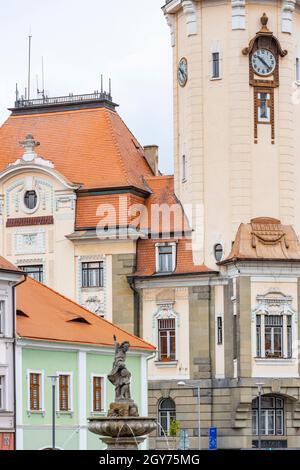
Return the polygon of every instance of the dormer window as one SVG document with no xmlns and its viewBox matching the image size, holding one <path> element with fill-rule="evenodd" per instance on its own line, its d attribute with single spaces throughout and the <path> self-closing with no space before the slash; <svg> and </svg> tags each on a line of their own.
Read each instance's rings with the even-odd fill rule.
<svg viewBox="0 0 300 470">
<path fill-rule="evenodd" d="M 157 248 L 157 267 L 156 271 L 160 273 L 170 273 L 174 271 L 175 270 L 176 260 L 176 245 L 174 244 L 160 244 L 162 245 L 157 245 L 156 250 Z"/>
<path fill-rule="evenodd" d="M 36 208 L 37 204 L 37 195 L 36 191 L 32 190 L 28 190 L 30 191 L 26 191 L 24 197 L 24 203 L 27 209 L 32 210 L 33 210 Z"/>
</svg>

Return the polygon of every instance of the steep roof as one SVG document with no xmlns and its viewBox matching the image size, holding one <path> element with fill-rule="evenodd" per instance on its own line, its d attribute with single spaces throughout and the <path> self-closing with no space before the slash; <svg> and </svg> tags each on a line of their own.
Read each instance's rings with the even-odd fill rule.
<svg viewBox="0 0 300 470">
<path fill-rule="evenodd" d="M 12 114 L 6 121 L 0 129 L 0 171 L 4 170 L 8 164 L 14 162 L 23 155 L 24 151 L 19 142 L 23 140 L 28 134 L 32 134 L 35 140 L 39 141 L 38 154 L 44 158 L 53 162 L 56 170 L 66 177 L 70 182 L 82 184 L 84 189 L 97 188 L 109 188 L 134 186 L 139 189 L 146 190 L 142 176 L 152 176 L 153 174 L 144 156 L 144 151 L 115 110 L 103 106 L 96 108 L 69 109 L 51 112 Z"/>
<path fill-rule="evenodd" d="M 283 225 L 280 220 L 266 217 L 252 219 L 249 224 L 241 224 L 238 230 L 231 252 L 227 258 L 218 264 L 225 264 L 235 259 L 254 260 L 260 259 L 279 260 L 300 260 L 300 245 L 296 233 L 291 225 Z"/>
<path fill-rule="evenodd" d="M 116 335 L 119 342 L 129 341 L 133 349 L 148 350 L 155 350 L 155 347 L 139 338 L 129 333 L 117 326 L 94 314 L 67 298 L 46 286 L 28 277 L 25 282 L 17 287 L 17 334 L 21 337 L 36 340 L 63 342 L 85 344 L 100 346 L 113 346 L 113 335 Z"/>
<path fill-rule="evenodd" d="M 7 260 L 1 256 L 0 257 L 0 271 L 11 271 L 11 272 L 23 274 L 22 271 Z"/>
</svg>

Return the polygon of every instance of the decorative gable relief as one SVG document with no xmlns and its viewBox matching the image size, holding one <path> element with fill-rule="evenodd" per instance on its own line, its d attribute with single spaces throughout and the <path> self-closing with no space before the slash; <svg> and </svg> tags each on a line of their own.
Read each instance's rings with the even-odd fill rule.
<svg viewBox="0 0 300 470">
<path fill-rule="evenodd" d="M 246 27 L 246 0 L 231 0 L 232 8 L 232 29 L 235 30 L 245 29 Z"/>
<path fill-rule="evenodd" d="M 20 144 L 24 149 L 25 151 L 21 159 L 17 159 L 14 163 L 9 164 L 8 167 L 20 165 L 33 164 L 33 163 L 40 166 L 50 168 L 54 168 L 54 164 L 50 161 L 46 160 L 39 156 L 37 154 L 34 149 L 41 144 L 37 141 L 35 141 L 32 135 L 28 134 L 25 139 L 25 140 L 20 142 Z"/>
<path fill-rule="evenodd" d="M 153 316 L 153 328 L 157 330 L 157 320 L 160 319 L 166 319 L 175 318 L 176 320 L 176 326 L 179 326 L 179 314 L 175 312 L 173 307 L 175 302 L 157 302 L 158 308 L 158 309 Z"/>
<path fill-rule="evenodd" d="M 14 250 L 15 254 L 30 254 L 45 253 L 46 247 L 45 237 L 46 237 L 45 229 L 43 228 L 32 230 L 25 230 L 19 231 L 14 234 Z"/>
<path fill-rule="evenodd" d="M 295 10 L 295 8 L 296 0 L 283 0 L 282 3 L 282 32 L 285 33 L 290 33 L 290 35 L 293 31 L 293 14 Z"/>
<path fill-rule="evenodd" d="M 197 21 L 197 10 L 196 5 L 194 0 L 183 0 L 182 3 L 183 11 L 186 18 L 186 25 L 187 35 L 189 36 L 198 34 L 197 33 L 198 28 Z"/>
<path fill-rule="evenodd" d="M 28 176 L 23 179 L 15 181 L 6 191 L 6 213 L 8 217 L 14 215 L 20 216 L 20 212 L 29 213 L 31 214 L 39 210 L 53 213 L 53 196 L 54 190 L 52 184 L 46 180 L 32 176 Z M 25 192 L 35 190 L 38 198 L 38 203 L 34 211 L 27 209 L 23 203 Z"/>
<path fill-rule="evenodd" d="M 252 321 L 256 321 L 255 320 L 256 315 L 295 315 L 296 312 L 292 305 L 293 301 L 293 296 L 283 294 L 282 292 L 275 288 L 269 290 L 266 294 L 257 296 L 257 305 L 252 312 Z M 298 317 L 295 317 L 296 322 Z"/>
</svg>

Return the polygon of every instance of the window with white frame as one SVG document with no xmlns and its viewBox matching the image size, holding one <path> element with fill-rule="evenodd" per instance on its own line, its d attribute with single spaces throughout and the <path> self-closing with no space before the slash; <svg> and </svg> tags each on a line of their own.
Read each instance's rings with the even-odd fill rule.
<svg viewBox="0 0 300 470">
<path fill-rule="evenodd" d="M 97 261 L 93 262 L 83 262 L 82 265 L 82 287 L 84 288 L 99 287 L 103 287 L 104 283 L 103 269 L 104 271 L 103 261 Z"/>
<path fill-rule="evenodd" d="M 176 245 L 174 244 L 166 244 L 162 245 L 159 245 L 156 247 L 157 251 L 157 272 L 164 273 L 169 273 L 174 271 L 175 270 L 176 260 Z"/>
<path fill-rule="evenodd" d="M 159 425 L 160 423 L 159 432 L 160 436 L 170 435 L 170 428 L 173 420 L 176 420 L 176 406 L 174 400 L 170 398 L 165 398 L 167 399 L 164 399 L 159 402 L 158 411 Z"/>
<path fill-rule="evenodd" d="M 3 336 L 5 332 L 5 301 L 1 300 L 0 303 L 0 335 L 2 335 Z"/>
<path fill-rule="evenodd" d="M 292 315 L 256 315 L 256 351 L 257 357 L 272 358 L 292 358 Z"/>
<path fill-rule="evenodd" d="M 102 376 L 93 375 L 92 378 L 92 412 L 95 413 L 99 413 L 104 412 L 105 408 L 104 397 L 104 387 L 105 385 L 104 381 L 104 377 Z"/>
<path fill-rule="evenodd" d="M 210 78 L 213 80 L 220 79 L 221 77 L 221 58 L 220 41 L 216 40 L 217 41 L 213 41 L 211 49 L 211 54 L 210 63 L 211 61 L 210 68 Z"/>
<path fill-rule="evenodd" d="M 72 410 L 72 379 L 71 374 L 67 373 L 59 373 L 58 376 L 58 412 L 71 412 Z"/>
<path fill-rule="evenodd" d="M 261 92 L 262 93 L 258 93 L 258 101 L 259 105 L 258 112 L 258 121 L 264 123 L 270 123 L 271 119 L 271 112 L 270 101 L 271 97 L 269 93 Z"/>
<path fill-rule="evenodd" d="M 158 319 L 158 346 L 159 360 L 165 362 L 173 361 L 176 360 L 176 329 L 175 318 L 168 318 L 166 319 Z"/>
<path fill-rule="evenodd" d="M 259 412 L 259 400 L 257 397 L 252 403 L 252 431 L 253 435 L 278 436 L 284 436 L 284 402 L 283 398 L 272 396 L 265 395 L 261 397 L 261 407 Z M 259 421 L 260 423 L 260 430 L 259 427 Z M 260 419 L 258 418 L 260 413 Z"/>
<path fill-rule="evenodd" d="M 0 410 L 4 410 L 6 408 L 5 403 L 5 377 L 4 375 L 0 375 Z"/>
</svg>

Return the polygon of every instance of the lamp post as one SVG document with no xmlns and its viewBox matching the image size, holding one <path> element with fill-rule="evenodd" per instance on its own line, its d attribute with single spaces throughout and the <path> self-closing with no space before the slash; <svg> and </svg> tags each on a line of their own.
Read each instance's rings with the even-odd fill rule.
<svg viewBox="0 0 300 470">
<path fill-rule="evenodd" d="M 56 394 L 56 382 L 58 378 L 58 376 L 56 375 L 52 375 L 47 377 L 51 379 L 52 387 L 52 450 L 56 450 L 55 433 L 55 416 L 56 408 L 55 410 Z"/>
<path fill-rule="evenodd" d="M 258 391 L 258 449 L 261 450 L 261 400 L 263 387 L 264 383 L 257 383 Z"/>
<path fill-rule="evenodd" d="M 189 385 L 184 382 L 185 381 L 181 381 L 177 383 L 177 385 L 182 387 L 189 388 L 195 390 L 197 390 L 197 396 L 198 414 L 198 449 L 201 450 L 201 404 L 201 392 L 200 385 L 198 386 Z"/>
</svg>

